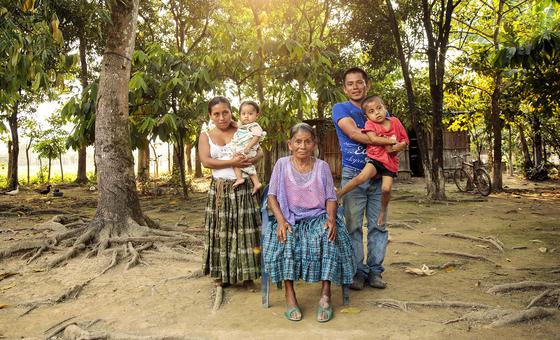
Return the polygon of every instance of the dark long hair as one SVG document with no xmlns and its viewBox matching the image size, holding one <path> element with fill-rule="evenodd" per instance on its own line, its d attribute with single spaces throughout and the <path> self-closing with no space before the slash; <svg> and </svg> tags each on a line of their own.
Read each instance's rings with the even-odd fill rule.
<svg viewBox="0 0 560 340">
<path fill-rule="evenodd" d="M 222 96 L 217 96 L 213 98 L 208 102 L 208 113 L 211 113 L 212 107 L 221 103 L 222 103 L 227 105 L 230 111 L 231 111 L 231 105 L 228 99 Z"/>
</svg>

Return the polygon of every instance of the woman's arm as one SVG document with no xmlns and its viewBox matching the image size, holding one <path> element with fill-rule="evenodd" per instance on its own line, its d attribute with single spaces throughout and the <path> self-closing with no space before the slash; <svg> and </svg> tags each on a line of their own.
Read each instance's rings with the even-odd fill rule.
<svg viewBox="0 0 560 340">
<path fill-rule="evenodd" d="M 326 209 L 328 216 L 327 222 L 325 226 L 325 228 L 329 230 L 328 235 L 329 242 L 330 241 L 334 241 L 336 238 L 336 223 L 337 205 L 337 201 L 333 200 L 327 200 L 326 205 Z"/>
<path fill-rule="evenodd" d="M 199 138 L 199 142 L 198 146 L 200 159 L 203 166 L 210 169 L 220 169 L 232 167 L 237 167 L 242 168 L 248 166 L 252 164 L 245 158 L 241 155 L 236 155 L 230 160 L 217 160 L 210 157 L 210 151 L 209 138 L 206 133 L 201 133 Z"/>
<path fill-rule="evenodd" d="M 278 239 L 280 243 L 284 243 L 287 239 L 287 234 L 286 230 L 291 233 L 292 231 L 291 225 L 287 222 L 281 211 L 279 204 L 276 198 L 276 196 L 272 195 L 268 195 L 268 205 L 271 209 L 278 223 L 277 226 L 277 231 L 276 231 Z"/>
</svg>

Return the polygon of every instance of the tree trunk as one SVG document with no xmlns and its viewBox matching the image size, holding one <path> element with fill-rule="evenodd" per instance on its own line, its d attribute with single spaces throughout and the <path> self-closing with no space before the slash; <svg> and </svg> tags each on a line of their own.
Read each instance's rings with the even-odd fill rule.
<svg viewBox="0 0 560 340">
<path fill-rule="evenodd" d="M 534 114 L 531 120 L 531 125 L 533 133 L 533 152 L 534 166 L 537 167 L 541 165 L 543 161 L 543 147 L 542 138 L 541 123 L 539 118 Z"/>
<path fill-rule="evenodd" d="M 183 142 L 184 137 L 182 133 L 180 131 L 178 137 L 179 141 L 176 150 L 177 154 L 176 156 L 178 160 L 179 170 L 178 168 L 180 182 L 184 198 L 188 198 L 188 188 L 186 183 L 185 170 L 185 148 Z"/>
<path fill-rule="evenodd" d="M 61 175 L 61 181 L 64 182 L 64 176 L 63 167 L 62 158 L 62 154 L 59 155 L 59 160 Z"/>
<path fill-rule="evenodd" d="M 509 144 L 508 153 L 508 174 L 513 177 L 513 133 L 511 130 L 511 126 L 512 125 L 508 124 L 508 129 L 509 135 L 508 133 L 509 141 L 508 139 Z"/>
<path fill-rule="evenodd" d="M 8 182 L 11 177 L 11 173 L 12 169 L 11 165 L 12 163 L 12 147 L 13 143 L 12 143 L 11 139 L 8 139 L 7 145 L 8 151 L 8 161 L 7 176 Z"/>
<path fill-rule="evenodd" d="M 97 99 L 97 113 L 95 127 L 95 156 L 98 174 L 98 185 L 99 189 L 97 210 L 92 224 L 96 227 L 96 233 L 101 241 L 113 236 L 134 234 L 134 227 L 129 218 L 142 225 L 146 224 L 139 202 L 135 184 L 132 150 L 129 139 L 128 83 L 130 78 L 131 58 L 134 47 L 139 0 L 110 0 L 112 22 L 106 26 L 106 46 L 101 65 L 101 69 Z"/>
<path fill-rule="evenodd" d="M 49 156 L 48 163 L 48 173 L 47 182 L 50 183 L 51 175 L 51 168 L 52 160 Z"/>
<path fill-rule="evenodd" d="M 13 190 L 19 185 L 18 178 L 18 166 L 19 146 L 18 123 L 19 103 L 18 99 L 14 104 L 12 108 L 12 113 L 9 118 L 9 125 L 11 133 L 11 140 L 12 142 L 10 163 L 8 165 L 9 169 L 8 186 L 8 190 Z"/>
<path fill-rule="evenodd" d="M 148 180 L 150 175 L 149 166 L 150 152 L 149 147 L 149 143 L 146 138 L 142 143 L 142 144 L 138 149 L 138 156 L 137 173 L 137 177 L 139 181 L 144 182 Z"/>
<path fill-rule="evenodd" d="M 495 70 L 494 83 L 494 89 L 491 98 L 491 119 L 493 138 L 493 159 L 494 161 L 492 169 L 492 189 L 494 192 L 498 192 L 502 191 L 503 184 L 502 181 L 502 130 L 504 123 L 500 116 L 501 110 L 499 104 L 502 91 L 502 77 L 501 70 Z M 505 0 L 500 0 L 498 5 L 497 18 L 494 26 L 493 39 L 494 48 L 495 52 L 498 52 L 500 47 L 499 42 L 500 27 L 503 13 L 503 8 Z"/>
<path fill-rule="evenodd" d="M 428 42 L 428 48 L 427 53 L 429 65 L 429 78 L 432 107 L 432 149 L 430 175 L 432 181 L 428 185 L 428 195 L 430 199 L 437 200 L 446 200 L 445 185 L 443 153 L 443 128 L 442 124 L 443 108 L 443 84 L 445 69 L 445 57 L 448 46 L 452 15 L 455 5 L 452 0 L 446 2 L 442 0 L 440 4 L 441 17 L 437 23 L 437 29 L 435 34 L 432 24 L 432 16 L 433 10 L 427 0 L 422 0 L 423 12 L 423 23 Z"/>
<path fill-rule="evenodd" d="M 178 156 L 182 151 L 179 150 L 180 147 L 177 144 L 177 142 L 174 142 L 173 147 L 173 161 L 172 166 L 171 181 L 176 184 L 179 184 L 181 180 L 180 178 L 180 174 L 181 168 L 179 156 Z M 184 169 L 184 165 L 183 163 L 183 167 Z"/>
<path fill-rule="evenodd" d="M 167 151 L 168 169 L 168 174 L 171 174 L 172 172 L 172 161 L 170 148 L 171 148 L 170 144 L 168 142 L 167 147 Z"/>
<path fill-rule="evenodd" d="M 32 142 L 33 138 L 30 138 L 30 139 L 26 147 L 26 156 L 27 174 L 27 185 L 31 184 L 30 183 L 30 161 L 29 152 Z"/>
<path fill-rule="evenodd" d="M 82 87 L 82 94 L 84 93 L 85 89 L 88 85 L 87 56 L 87 42 L 86 38 L 82 35 L 79 39 L 79 44 L 80 66 L 81 66 L 80 73 L 80 80 Z M 78 164 L 77 175 L 75 183 L 82 184 L 87 183 L 87 166 L 86 168 L 87 156 L 86 145 L 82 145 L 78 150 Z"/>
<path fill-rule="evenodd" d="M 159 157 L 156 150 L 155 145 L 150 143 L 149 145 L 151 146 L 153 154 L 154 154 L 154 178 L 159 178 Z"/>
<path fill-rule="evenodd" d="M 534 167 L 534 164 L 531 158 L 526 138 L 525 137 L 523 126 L 521 124 L 517 124 L 517 126 L 519 134 L 519 139 L 521 146 L 522 153 L 524 158 L 524 175 L 527 176 L 527 175 L 530 170 L 530 169 Z"/>
<path fill-rule="evenodd" d="M 42 170 L 42 161 L 41 157 L 38 157 L 39 163 L 39 167 L 38 180 L 40 184 L 44 183 L 44 178 Z"/>
<path fill-rule="evenodd" d="M 389 25 L 394 38 L 401 67 L 403 77 L 407 94 L 407 104 L 411 119 L 412 126 L 416 136 L 419 150 L 419 156 L 424 170 L 427 192 L 430 193 L 431 191 L 432 176 L 430 174 L 430 166 L 429 151 L 425 129 L 420 125 L 419 114 L 416 102 L 415 94 L 412 81 L 410 74 L 409 64 L 405 56 L 405 55 L 400 34 L 400 30 L 391 1 L 390 0 L 386 0 L 386 6 L 387 4 Z"/>
<path fill-rule="evenodd" d="M 85 146 L 78 148 L 78 164 L 77 177 L 75 181 L 75 183 L 82 184 L 87 183 L 88 180 L 87 175 L 87 169 L 86 165 L 87 159 L 87 153 L 86 148 Z"/>
<path fill-rule="evenodd" d="M 262 33 L 262 26 L 260 20 L 259 14 L 259 10 L 257 9 L 256 5 L 252 0 L 251 4 L 251 8 L 253 15 L 256 31 L 258 46 L 258 65 L 259 71 L 256 75 L 256 85 L 257 95 L 263 112 L 267 112 L 266 102 L 265 101 L 263 72 L 264 64 L 264 53 Z M 272 172 L 272 152 L 264 152 L 264 177 L 269 179 Z M 272 148 L 276 147 L 273 144 Z"/>
<path fill-rule="evenodd" d="M 203 176 L 201 162 L 198 150 L 198 143 L 196 143 L 195 146 L 195 178 L 200 178 Z"/>
<path fill-rule="evenodd" d="M 193 171 L 192 160 L 192 155 L 191 157 L 192 151 L 192 144 L 190 143 L 189 142 L 186 146 L 185 151 L 186 161 L 188 174 L 191 175 L 192 175 Z"/>
</svg>

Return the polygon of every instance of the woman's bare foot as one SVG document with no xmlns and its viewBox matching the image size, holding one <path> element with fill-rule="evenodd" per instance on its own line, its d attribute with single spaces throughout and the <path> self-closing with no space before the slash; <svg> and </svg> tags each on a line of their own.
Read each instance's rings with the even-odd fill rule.
<svg viewBox="0 0 560 340">
<path fill-rule="evenodd" d="M 325 322 L 330 320 L 332 317 L 332 308 L 330 304 L 330 297 L 325 295 L 323 295 L 320 300 L 319 303 L 319 307 L 317 317 L 317 321 L 321 322 Z"/>
<path fill-rule="evenodd" d="M 245 181 L 245 179 L 243 178 L 239 178 L 241 179 L 238 179 L 233 183 L 232 188 L 235 189 L 240 185 L 244 183 Z"/>
</svg>

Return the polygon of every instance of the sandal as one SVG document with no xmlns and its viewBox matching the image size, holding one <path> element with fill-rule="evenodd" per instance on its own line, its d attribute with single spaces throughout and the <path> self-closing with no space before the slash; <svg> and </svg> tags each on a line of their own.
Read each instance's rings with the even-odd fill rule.
<svg viewBox="0 0 560 340">
<path fill-rule="evenodd" d="M 333 315 L 333 311 L 332 306 L 329 305 L 328 307 L 321 307 L 320 304 L 317 308 L 317 314 L 316 312 L 317 320 L 317 321 L 322 323 L 327 322 L 331 320 Z M 326 318 L 322 319 L 320 318 L 322 314 Z"/>
<path fill-rule="evenodd" d="M 288 308 L 288 306 L 286 312 L 284 312 L 284 315 L 288 320 L 293 321 L 301 321 L 302 317 L 302 314 L 300 309 L 298 306 L 294 306 L 296 307 Z M 299 316 L 297 317 L 293 317 L 292 315 L 294 312 L 299 314 Z"/>
</svg>

